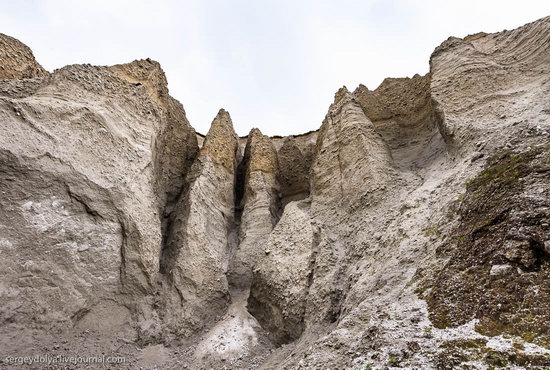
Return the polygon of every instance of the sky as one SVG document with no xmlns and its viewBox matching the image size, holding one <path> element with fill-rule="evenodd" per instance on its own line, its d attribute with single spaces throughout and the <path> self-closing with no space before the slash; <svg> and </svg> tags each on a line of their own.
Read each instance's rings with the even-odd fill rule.
<svg viewBox="0 0 550 370">
<path fill-rule="evenodd" d="M 430 53 L 449 36 L 461 37 L 482 31 L 491 32 L 512 29 L 550 14 L 550 0 L 499 1 L 487 0 L 316 0 L 77 0 L 30 0 L 22 1 L 0 0 L 0 32 L 15 37 L 31 47 L 38 61 L 49 71 L 71 64 L 88 63 L 98 65 L 111 65 L 149 57 L 160 62 L 168 78 L 170 93 L 184 105 L 189 120 L 198 132 L 206 133 L 218 110 L 223 108 L 229 111 L 238 135 L 245 135 L 255 126 L 268 135 L 298 134 L 319 128 L 337 89 L 345 84 L 351 91 L 361 83 L 374 90 L 386 77 L 410 77 L 428 72 Z"/>
</svg>

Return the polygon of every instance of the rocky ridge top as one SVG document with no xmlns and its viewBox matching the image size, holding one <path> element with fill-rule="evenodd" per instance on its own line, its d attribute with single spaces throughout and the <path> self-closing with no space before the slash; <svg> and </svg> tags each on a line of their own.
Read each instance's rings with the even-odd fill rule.
<svg viewBox="0 0 550 370">
<path fill-rule="evenodd" d="M 22 79 L 47 76 L 48 72 L 35 60 L 32 50 L 18 40 L 4 34 L 0 34 L 0 79 Z"/>
</svg>

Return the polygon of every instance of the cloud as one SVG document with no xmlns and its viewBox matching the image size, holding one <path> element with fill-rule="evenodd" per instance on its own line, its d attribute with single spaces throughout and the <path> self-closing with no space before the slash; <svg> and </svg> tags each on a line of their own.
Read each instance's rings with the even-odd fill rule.
<svg viewBox="0 0 550 370">
<path fill-rule="evenodd" d="M 68 0 L 32 1 L 0 1 L 3 10 L 0 14 L 1 32 L 14 36 L 30 46 L 41 63 L 50 70 L 72 63 L 113 64 L 149 57 L 159 61 L 167 74 L 171 93 L 183 103 L 193 126 L 200 132 L 206 132 L 218 109 L 223 107 L 231 112 L 238 133 L 244 135 L 253 127 L 258 127 L 266 134 L 284 134 L 305 132 L 319 127 L 336 90 L 344 84 L 352 89 L 360 82 L 373 89 L 386 77 L 398 77 L 427 72 L 429 56 L 435 47 L 449 36 L 461 36 L 480 31 L 491 32 L 513 28 L 550 14 L 550 2 L 527 0 L 516 2 L 459 0 L 455 1 L 381 0 L 301 1 L 279 0 L 252 1 L 196 0 L 177 1 L 123 0 L 72 1 Z"/>
</svg>

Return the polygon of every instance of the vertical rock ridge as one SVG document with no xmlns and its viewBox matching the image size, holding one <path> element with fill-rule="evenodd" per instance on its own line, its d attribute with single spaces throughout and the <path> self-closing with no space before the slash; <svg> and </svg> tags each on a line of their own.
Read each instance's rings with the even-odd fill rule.
<svg viewBox="0 0 550 370">
<path fill-rule="evenodd" d="M 385 190 L 387 185 L 397 180 L 398 176 L 389 148 L 366 115 L 354 96 L 344 86 L 336 93 L 334 102 L 324 120 L 317 139 L 315 159 L 312 168 L 312 187 L 313 207 L 322 208 L 337 203 L 354 207 L 363 202 L 375 201 Z M 361 193 L 357 193 L 356 189 L 363 189 Z"/>
<path fill-rule="evenodd" d="M 238 139 L 234 131 L 229 113 L 222 109 L 215 118 L 195 161 L 192 166 L 187 177 L 187 188 L 178 201 L 162 258 L 161 268 L 180 299 L 169 303 L 164 314 L 165 324 L 172 330 L 187 336 L 195 332 L 224 312 L 230 300 L 226 275 L 230 248 L 230 233 L 234 223 L 234 192 Z"/>
<path fill-rule="evenodd" d="M 153 104 L 152 109 L 147 114 L 155 114 L 160 122 L 154 126 L 155 132 L 151 145 L 153 186 L 156 197 L 161 238 L 160 252 L 157 260 L 160 267 L 162 263 L 162 259 L 167 247 L 166 243 L 170 232 L 170 228 L 173 222 L 173 212 L 181 195 L 186 187 L 185 182 L 186 176 L 198 152 L 198 146 L 195 130 L 191 127 L 182 104 L 169 95 L 168 84 L 165 74 L 159 63 L 150 59 L 146 59 L 108 67 L 108 71 L 118 79 L 141 90 Z M 132 236 L 136 231 L 130 231 L 134 228 L 132 220 L 127 220 L 123 218 L 122 225 L 127 234 L 122 268 L 128 270 L 126 260 L 132 256 Z M 123 281 L 130 282 L 130 278 L 135 279 L 125 271 Z M 148 286 L 154 278 L 153 274 L 147 273 Z"/>
<path fill-rule="evenodd" d="M 195 132 L 188 122 L 182 105 L 174 99 L 169 98 L 166 115 L 167 123 L 161 129 L 154 146 L 154 159 L 155 185 L 159 199 L 159 216 L 161 220 L 161 235 L 162 239 L 160 264 L 162 258 L 173 221 L 173 212 L 179 200 L 188 188 L 186 177 L 198 152 L 198 146 Z"/>
<path fill-rule="evenodd" d="M 243 185 L 237 185 L 236 193 L 242 192 L 241 204 L 237 207 L 243 211 L 239 221 L 239 243 L 231 264 L 230 273 L 230 279 L 233 286 L 245 289 L 249 287 L 253 267 L 262 254 L 261 245 L 266 239 L 279 219 L 280 199 L 279 201 L 278 168 L 277 152 L 271 140 L 257 129 L 252 129 L 248 137 L 244 155 L 241 166 L 242 171 Z"/>
<path fill-rule="evenodd" d="M 285 344 L 298 339 L 308 324 L 332 324 L 337 321 L 344 296 L 342 288 L 345 265 L 345 246 L 338 238 L 336 228 L 345 216 L 360 206 L 367 207 L 372 203 L 381 200 L 399 179 L 389 148 L 352 94 L 344 86 L 337 93 L 318 135 L 315 155 L 312 166 L 311 199 L 287 203 L 281 219 L 265 244 L 266 254 L 254 271 L 253 282 L 248 302 L 250 311 L 269 333 L 276 344 Z M 331 219 L 330 225 L 320 221 L 322 228 L 314 226 L 317 220 L 326 220 Z"/>
<path fill-rule="evenodd" d="M 234 173 L 236 164 L 236 153 L 238 146 L 238 138 L 233 128 L 232 122 L 229 113 L 223 109 L 220 109 L 214 120 L 201 148 L 200 152 L 200 156 L 210 158 L 214 163 L 222 166 L 229 172 Z"/>
<path fill-rule="evenodd" d="M 271 340 L 278 345 L 289 343 L 299 338 L 304 329 L 304 316 L 313 265 L 315 241 L 315 231 L 309 213 L 309 203 L 305 200 L 288 203 L 283 216 L 267 240 L 263 248 L 265 255 L 254 271 L 253 281 L 248 302 L 249 311 L 269 334 Z"/>
</svg>

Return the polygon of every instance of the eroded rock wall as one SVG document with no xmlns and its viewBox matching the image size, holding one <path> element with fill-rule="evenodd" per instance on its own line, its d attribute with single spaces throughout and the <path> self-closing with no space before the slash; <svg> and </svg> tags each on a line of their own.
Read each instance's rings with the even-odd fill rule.
<svg viewBox="0 0 550 370">
<path fill-rule="evenodd" d="M 337 212 L 364 205 L 370 202 L 376 202 L 378 195 L 384 193 L 389 183 L 397 180 L 398 175 L 394 167 L 393 160 L 387 144 L 364 113 L 361 107 L 353 95 L 344 87 L 336 94 L 334 103 L 331 107 L 321 127 L 317 141 L 311 180 L 313 207 L 320 212 L 324 211 L 326 206 L 331 207 Z"/>
<path fill-rule="evenodd" d="M 280 171 L 279 173 L 280 191 L 283 205 L 295 200 L 300 200 L 308 197 L 310 193 L 310 179 L 311 167 L 314 151 L 314 145 L 300 145 L 299 139 L 291 136 L 284 139 L 282 144 L 278 151 L 278 158 Z"/>
<path fill-rule="evenodd" d="M 550 146 L 543 145 L 521 153 L 501 153 L 492 158 L 488 167 L 468 183 L 460 212 L 462 223 L 453 233 L 452 249 L 441 252 L 450 257 L 450 261 L 442 268 L 427 297 L 432 321 L 439 327 L 458 326 L 474 319 L 478 319 L 477 330 L 490 335 L 511 334 L 548 347 L 550 343 L 549 312 L 546 308 L 550 303 L 550 291 L 547 283 L 550 278 L 550 244 L 548 220 L 550 207 L 550 184 L 547 173 L 550 162 Z"/>
<path fill-rule="evenodd" d="M 263 253 L 262 247 L 280 217 L 280 206 L 279 185 L 277 179 L 279 171 L 277 152 L 272 142 L 257 129 L 253 129 L 248 136 L 245 152 L 242 161 L 242 189 L 237 189 L 237 193 L 242 191 L 242 198 L 237 200 L 238 204 L 239 220 L 239 242 L 231 262 L 231 279 L 234 287 L 247 288 L 251 285 L 252 270 Z"/>
<path fill-rule="evenodd" d="M 0 58 L 1 62 L 0 69 L 0 79 L 25 79 L 37 77 L 43 77 L 49 74 L 36 60 L 30 48 L 14 38 L 0 33 Z"/>
<path fill-rule="evenodd" d="M 167 276 L 169 286 L 177 292 L 177 296 L 167 306 L 164 313 L 167 327 L 188 337 L 216 319 L 216 317 L 224 313 L 230 301 L 229 288 L 226 275 L 228 268 L 228 262 L 232 246 L 232 231 L 234 227 L 235 184 L 237 163 L 238 139 L 234 131 L 229 113 L 221 109 L 215 118 L 195 161 L 187 175 L 187 187 L 178 200 L 167 227 L 167 235 L 162 253 L 161 272 Z"/>
<path fill-rule="evenodd" d="M 101 320 L 105 302 L 110 302 L 115 312 L 123 312 L 119 319 L 132 329 L 128 316 L 138 308 L 141 298 L 154 292 L 162 242 L 161 221 L 168 193 L 180 186 L 182 175 L 197 149 L 193 130 L 184 118 L 186 112 L 169 97 L 164 74 L 156 62 L 145 60 L 114 67 L 68 66 L 51 74 L 35 73 L 30 76 L 13 73 L 18 79 L 1 79 L 2 94 L 0 98 L 2 123 L 6 134 L 0 136 L 0 144 L 3 155 L 2 185 L 5 196 L 2 200 L 3 244 L 8 245 L 9 266 L 2 274 L 3 292 L 9 292 L 6 303 L 5 319 L 21 324 L 39 319 L 39 327 L 67 327 L 84 320 Z M 157 158 L 168 157 L 172 152 L 178 159 L 166 161 Z M 44 295 L 43 283 L 37 284 L 30 281 L 43 281 L 49 293 Z M 28 54 L 26 47 L 13 55 Z M 12 66 L 3 64 L 4 72 Z M 159 140 L 163 150 L 157 150 Z"/>
<path fill-rule="evenodd" d="M 49 74 L 38 65 L 28 48 L 8 37 L 0 37 L 4 59 L 0 73 L 0 118 L 4 129 L 0 139 L 0 247 L 5 268 L 0 273 L 0 344 L 9 352 L 38 347 L 47 352 L 51 329 L 72 346 L 89 347 L 79 339 L 83 332 L 103 349 L 117 348 L 141 359 L 127 365 L 131 368 L 152 366 L 199 368 L 371 368 L 376 367 L 453 368 L 466 364 L 473 367 L 550 367 L 548 340 L 548 174 L 550 29 L 549 17 L 515 30 L 448 39 L 433 52 L 428 75 L 385 80 L 375 91 L 360 85 L 352 94 L 344 88 L 338 91 L 319 131 L 287 137 L 267 137 L 254 129 L 247 137 L 237 138 L 229 114 L 221 109 L 206 136 L 194 133 L 181 105 L 169 96 L 165 75 L 156 61 L 144 60 L 110 67 L 68 66 Z"/>
<path fill-rule="evenodd" d="M 305 201 L 289 203 L 279 223 L 262 246 L 260 252 L 265 255 L 254 271 L 253 284 L 248 302 L 249 311 L 256 317 L 263 328 L 269 332 L 272 339 L 276 344 L 283 344 L 291 342 L 299 338 L 304 329 L 304 318 L 309 287 L 311 283 L 311 267 L 314 256 L 314 230 L 309 213 L 309 204 Z"/>
<path fill-rule="evenodd" d="M 487 150 L 495 150 L 495 145 L 489 140 L 483 140 L 483 136 L 494 136 L 499 138 L 498 142 L 505 140 L 516 146 L 521 136 L 535 136 L 540 134 L 536 126 L 548 119 L 543 102 L 547 93 L 547 79 L 550 54 L 548 40 L 550 36 L 548 30 L 550 21 L 547 17 L 514 30 L 490 34 L 481 33 L 469 36 L 463 39 L 451 37 L 436 48 L 430 59 L 432 97 L 445 118 L 444 130 L 462 152 L 471 151 L 474 145 L 481 147 L 487 146 Z"/>
<path fill-rule="evenodd" d="M 372 121 L 378 133 L 382 136 L 389 147 L 396 165 L 403 170 L 411 168 L 415 169 L 427 165 L 418 159 L 442 149 L 451 150 L 452 139 L 446 135 L 446 131 L 441 113 L 432 97 L 430 85 L 432 76 L 430 72 L 424 76 L 415 75 L 411 78 L 386 78 L 377 89 L 372 91 L 362 84 L 354 91 L 354 95 L 364 111 L 366 116 Z"/>
</svg>

